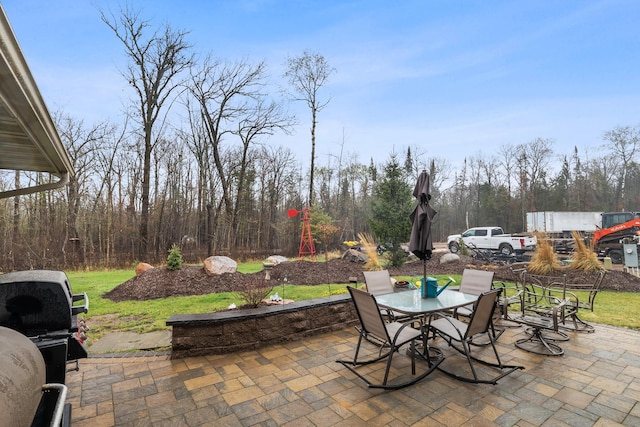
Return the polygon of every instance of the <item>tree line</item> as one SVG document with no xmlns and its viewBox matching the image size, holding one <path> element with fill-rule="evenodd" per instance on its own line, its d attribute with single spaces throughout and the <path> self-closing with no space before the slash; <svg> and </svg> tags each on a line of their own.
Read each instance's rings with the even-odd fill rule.
<svg viewBox="0 0 640 427">
<path fill-rule="evenodd" d="M 277 253 L 294 257 L 297 253 L 301 227 L 299 215 L 290 217 L 287 212 L 312 206 L 315 237 L 323 250 L 343 248 L 342 241 L 356 240 L 359 233 L 373 233 L 378 240 L 386 238 L 385 219 L 390 230 L 415 204 L 410 192 L 421 170 L 427 170 L 431 178 L 432 205 L 438 212 L 432 227 L 435 241 L 444 241 L 447 235 L 475 225 L 499 225 L 510 231 L 524 231 L 527 211 L 601 211 L 640 210 L 638 154 L 639 127 L 619 126 L 603 134 L 601 146 L 588 152 L 556 153 L 551 139 L 541 138 L 501 147 L 498 153 L 469 155 L 455 171 L 446 159 L 432 157 L 420 147 L 405 147 L 402 152 L 390 152 L 388 159 L 360 161 L 357 156 L 339 153 L 322 161 L 315 155 L 317 114 L 331 105 L 321 92 L 333 71 L 322 55 L 308 51 L 286 61 L 289 100 L 303 101 L 311 112 L 311 166 L 302 165 L 291 150 L 277 144 L 278 136 L 290 132 L 297 119 L 286 112 L 284 101 L 273 99 L 266 62 L 220 60 L 209 54 L 198 60 L 187 40 L 188 32 L 173 29 L 168 23 L 156 30 L 136 12 L 125 8 L 116 15 L 102 14 L 102 19 L 122 43 L 128 64 L 121 74 L 134 93 L 122 123 L 103 122 L 90 124 L 59 111 L 52 114 L 76 173 L 64 189 L 0 200 L 0 269 L 123 267 L 138 261 L 156 263 L 166 260 L 168 250 L 177 243 L 186 262 L 198 262 L 208 255 L 223 254 L 237 258 L 262 257 Z M 12 188 L 51 180 L 46 174 L 18 172 L 0 174 L 0 187 Z M 387 191 L 400 183 L 401 190 Z"/>
</svg>

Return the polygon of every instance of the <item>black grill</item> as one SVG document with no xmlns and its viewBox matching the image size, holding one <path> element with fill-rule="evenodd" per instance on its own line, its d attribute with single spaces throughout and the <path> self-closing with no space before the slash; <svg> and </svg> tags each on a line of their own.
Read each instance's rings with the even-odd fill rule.
<svg viewBox="0 0 640 427">
<path fill-rule="evenodd" d="M 29 338 L 37 347 L 44 359 L 47 383 L 65 384 L 67 368 L 70 362 L 75 362 L 75 370 L 79 369 L 77 360 L 88 356 L 83 342 L 86 329 L 83 321 L 79 323 L 77 315 L 88 311 L 88 297 L 84 294 L 73 295 L 69 281 L 65 273 L 59 271 L 41 270 L 28 271 L 14 272 L 0 275 L 0 325 L 17 331 Z M 38 417 L 47 418 L 41 414 L 46 413 L 49 409 L 40 407 L 38 411 Z"/>
<path fill-rule="evenodd" d="M 72 303 L 73 299 L 68 279 L 63 272 L 37 270 L 39 271 L 26 271 L 10 273 L 0 276 L 0 318 L 0 324 L 29 335 L 54 331 L 72 329 Z"/>
</svg>

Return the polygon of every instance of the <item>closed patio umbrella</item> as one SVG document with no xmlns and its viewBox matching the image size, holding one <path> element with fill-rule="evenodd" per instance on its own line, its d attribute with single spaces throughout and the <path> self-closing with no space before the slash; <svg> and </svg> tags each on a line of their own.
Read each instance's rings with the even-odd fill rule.
<svg viewBox="0 0 640 427">
<path fill-rule="evenodd" d="M 419 176 L 412 195 L 417 198 L 417 205 L 409 217 L 412 222 L 412 228 L 409 245 L 409 250 L 420 259 L 424 261 L 424 275 L 426 280 L 426 260 L 430 259 L 433 248 L 433 243 L 431 233 L 431 227 L 432 221 L 437 212 L 430 206 L 429 202 L 431 198 L 430 191 L 430 176 L 424 169 Z"/>
</svg>

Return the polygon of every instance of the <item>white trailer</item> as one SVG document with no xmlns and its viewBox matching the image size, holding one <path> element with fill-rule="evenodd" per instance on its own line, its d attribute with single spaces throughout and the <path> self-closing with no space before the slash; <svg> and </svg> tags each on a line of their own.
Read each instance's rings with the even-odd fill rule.
<svg viewBox="0 0 640 427">
<path fill-rule="evenodd" d="M 603 212 L 572 212 L 550 211 L 545 211 L 541 212 L 527 212 L 527 232 L 542 232 L 552 236 L 558 236 L 563 235 L 570 238 L 570 231 L 576 231 L 587 233 L 593 233 L 596 229 L 600 227 L 602 219 L 601 218 Z"/>
</svg>

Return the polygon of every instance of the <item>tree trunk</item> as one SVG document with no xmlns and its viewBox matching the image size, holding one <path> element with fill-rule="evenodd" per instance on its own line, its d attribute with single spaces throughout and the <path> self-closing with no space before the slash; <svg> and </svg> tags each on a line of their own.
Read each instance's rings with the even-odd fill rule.
<svg viewBox="0 0 640 427">
<path fill-rule="evenodd" d="M 150 175 L 150 170 L 151 148 L 150 136 L 148 133 L 145 137 L 145 150 L 143 164 L 142 192 L 141 199 L 141 208 L 139 230 L 139 248 L 138 252 L 140 261 L 143 261 L 147 259 L 148 242 L 148 230 L 149 208 Z"/>
<path fill-rule="evenodd" d="M 312 206 L 313 202 L 314 177 L 315 165 L 315 146 L 316 140 L 315 142 L 316 119 L 317 113 L 315 109 L 312 109 L 312 116 L 311 139 L 311 152 L 310 173 L 309 196 L 308 202 L 308 206 Z"/>
</svg>

